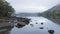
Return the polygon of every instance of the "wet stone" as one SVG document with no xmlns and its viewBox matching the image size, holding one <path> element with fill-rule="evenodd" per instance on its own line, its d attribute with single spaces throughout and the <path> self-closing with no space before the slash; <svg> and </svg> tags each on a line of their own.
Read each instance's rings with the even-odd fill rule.
<svg viewBox="0 0 60 34">
<path fill-rule="evenodd" d="M 43 21 L 41 24 L 43 25 Z"/>
<path fill-rule="evenodd" d="M 21 28 L 25 26 L 26 25 L 22 25 L 18 23 L 16 26 L 17 28 Z"/>
<path fill-rule="evenodd" d="M 40 27 L 40 29 L 45 29 L 42 27 Z"/>
<path fill-rule="evenodd" d="M 54 34 L 54 30 L 49 30 L 47 31 L 51 34 Z"/>
</svg>

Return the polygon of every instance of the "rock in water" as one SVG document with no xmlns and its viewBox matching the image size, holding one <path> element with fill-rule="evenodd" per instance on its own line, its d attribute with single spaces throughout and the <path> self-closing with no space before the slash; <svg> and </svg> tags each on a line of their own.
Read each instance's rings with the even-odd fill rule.
<svg viewBox="0 0 60 34">
<path fill-rule="evenodd" d="M 54 30 L 48 30 L 49 33 L 52 34 L 54 33 Z"/>
<path fill-rule="evenodd" d="M 43 25 L 43 21 L 41 24 Z"/>
<path fill-rule="evenodd" d="M 40 27 L 40 29 L 45 29 L 42 27 Z"/>
</svg>

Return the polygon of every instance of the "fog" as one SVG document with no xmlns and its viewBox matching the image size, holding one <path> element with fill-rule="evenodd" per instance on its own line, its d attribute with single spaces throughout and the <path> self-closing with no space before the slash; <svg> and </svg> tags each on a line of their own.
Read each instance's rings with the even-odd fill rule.
<svg viewBox="0 0 60 34">
<path fill-rule="evenodd" d="M 58 4 L 60 4 L 60 0 L 7 0 L 13 7 L 15 9 L 16 13 L 26 12 L 25 13 L 27 12 L 28 13 L 34 13 L 39 12 L 43 12 L 49 9 Z"/>
</svg>

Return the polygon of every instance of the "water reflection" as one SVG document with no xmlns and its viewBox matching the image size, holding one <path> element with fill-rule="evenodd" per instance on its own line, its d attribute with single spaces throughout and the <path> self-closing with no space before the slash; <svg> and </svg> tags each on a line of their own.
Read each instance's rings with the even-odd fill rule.
<svg viewBox="0 0 60 34">
<path fill-rule="evenodd" d="M 10 34 L 11 29 L 12 31 L 13 26 L 8 26 L 4 27 L 1 27 L 0 30 L 0 34 Z"/>
<path fill-rule="evenodd" d="M 55 23 L 59 25 L 60 25 L 60 18 L 56 18 L 56 16 L 52 16 L 44 15 L 46 16 L 42 16 L 52 21 L 54 22 L 52 23 Z"/>
</svg>

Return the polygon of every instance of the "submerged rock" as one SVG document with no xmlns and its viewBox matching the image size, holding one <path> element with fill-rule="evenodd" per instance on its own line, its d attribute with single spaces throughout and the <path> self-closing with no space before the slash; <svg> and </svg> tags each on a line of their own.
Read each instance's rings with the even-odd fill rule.
<svg viewBox="0 0 60 34">
<path fill-rule="evenodd" d="M 29 25 L 33 27 L 35 25 L 31 24 Z"/>
<path fill-rule="evenodd" d="M 36 24 L 38 24 L 37 21 Z"/>
</svg>

